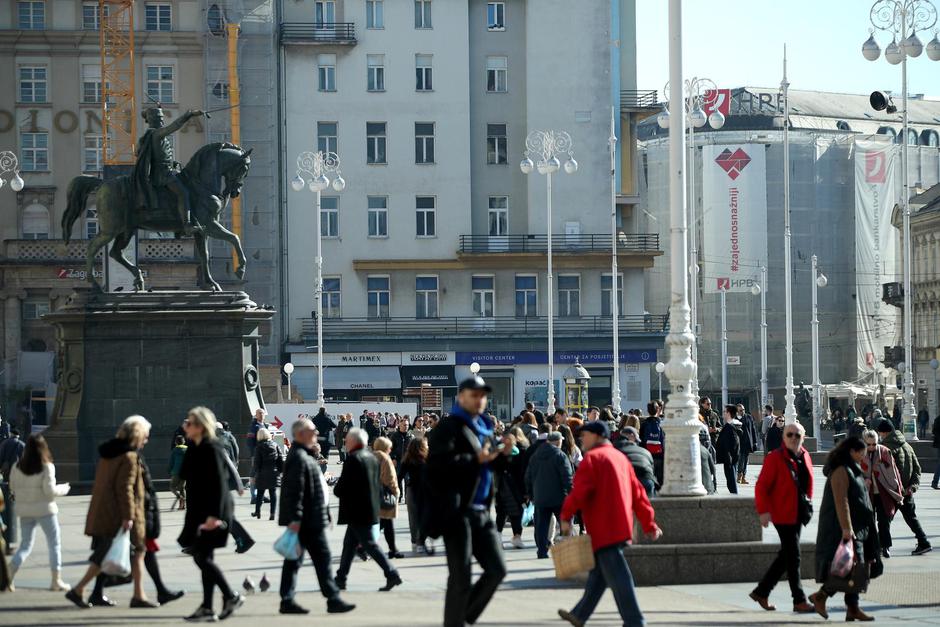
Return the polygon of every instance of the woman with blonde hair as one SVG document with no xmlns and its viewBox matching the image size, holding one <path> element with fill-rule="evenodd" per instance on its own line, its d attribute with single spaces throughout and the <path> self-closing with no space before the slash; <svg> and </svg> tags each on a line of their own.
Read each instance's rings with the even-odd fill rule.
<svg viewBox="0 0 940 627">
<path fill-rule="evenodd" d="M 190 410 L 183 424 L 186 436 L 193 444 L 187 448 L 180 474 L 187 484 L 187 504 L 183 528 L 177 542 L 190 553 L 202 573 L 203 601 L 200 607 L 185 620 L 192 622 L 211 622 L 228 617 L 243 604 L 244 598 L 230 588 L 221 570 L 214 560 L 214 549 L 225 547 L 233 518 L 233 506 L 231 494 L 228 488 L 228 472 L 227 454 L 216 438 L 216 417 L 207 407 L 196 407 Z M 213 593 L 216 586 L 223 596 L 223 609 L 217 617 L 213 610 Z"/>
<path fill-rule="evenodd" d="M 133 415 L 124 420 L 114 438 L 102 444 L 98 449 L 100 457 L 97 465 L 92 495 L 86 520 L 85 534 L 92 537 L 92 554 L 89 559 L 90 564 L 81 580 L 66 594 L 66 598 L 82 609 L 98 605 L 109 606 L 114 604 L 103 595 L 84 601 L 83 594 L 85 586 L 99 574 L 102 563 L 119 531 L 128 531 L 132 551 L 131 562 L 134 593 L 130 605 L 134 608 L 152 608 L 158 606 L 145 597 L 142 581 L 146 526 L 145 517 L 145 485 L 138 452 L 149 440 L 151 425 L 143 416 Z"/>
<path fill-rule="evenodd" d="M 399 488 L 395 464 L 389 454 L 393 445 L 389 438 L 383 436 L 375 439 L 372 446 L 375 456 L 379 463 L 381 491 L 379 519 L 379 523 L 389 549 L 388 557 L 392 559 L 405 557 L 397 548 L 395 539 L 394 520 L 397 516 L 399 492 Z"/>
</svg>

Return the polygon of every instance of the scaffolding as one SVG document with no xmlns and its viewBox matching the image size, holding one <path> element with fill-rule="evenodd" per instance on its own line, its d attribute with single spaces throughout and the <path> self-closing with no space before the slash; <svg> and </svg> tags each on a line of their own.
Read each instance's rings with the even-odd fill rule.
<svg viewBox="0 0 940 627">
<path fill-rule="evenodd" d="M 135 160 L 136 120 L 133 0 L 98 0 L 101 71 L 102 130 L 103 140 L 103 163 L 108 166 L 133 164 Z"/>
</svg>

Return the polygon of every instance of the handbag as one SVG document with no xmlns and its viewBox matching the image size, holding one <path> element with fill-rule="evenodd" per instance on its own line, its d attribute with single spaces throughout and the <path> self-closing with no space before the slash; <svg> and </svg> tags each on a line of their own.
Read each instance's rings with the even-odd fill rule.
<svg viewBox="0 0 940 627">
<path fill-rule="evenodd" d="M 834 591 L 859 594 L 866 591 L 869 581 L 868 567 L 865 563 L 856 561 L 853 565 L 849 573 L 846 577 L 839 577 L 830 573 L 824 584 L 824 588 Z"/>
<path fill-rule="evenodd" d="M 131 573 L 129 532 L 127 530 L 121 529 L 113 539 L 101 565 L 101 571 L 107 575 L 125 576 Z"/>
<path fill-rule="evenodd" d="M 582 573 L 592 570 L 595 566 L 595 560 L 590 535 L 582 535 L 565 537 L 556 542 L 551 548 L 551 552 L 557 579 L 563 580 L 572 578 Z"/>
<path fill-rule="evenodd" d="M 791 476 L 796 486 L 798 495 L 797 512 L 797 517 L 798 521 L 802 526 L 806 526 L 811 520 L 814 512 L 812 502 L 808 496 L 802 490 L 796 472 L 788 461 L 787 466 Z"/>
<path fill-rule="evenodd" d="M 302 556 L 303 550 L 299 542 L 298 534 L 288 527 L 284 532 L 275 542 L 273 546 L 275 551 L 287 560 L 292 561 L 296 561 Z"/>
<path fill-rule="evenodd" d="M 386 511 L 393 510 L 397 507 L 398 499 L 391 490 L 387 486 L 383 486 L 380 503 L 381 510 Z"/>
</svg>

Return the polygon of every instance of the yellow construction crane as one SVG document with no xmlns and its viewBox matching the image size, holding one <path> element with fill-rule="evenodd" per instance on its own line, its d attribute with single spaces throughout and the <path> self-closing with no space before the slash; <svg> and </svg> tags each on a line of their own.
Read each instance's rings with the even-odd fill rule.
<svg viewBox="0 0 940 627">
<path fill-rule="evenodd" d="M 105 165 L 131 165 L 135 162 L 136 118 L 133 0 L 98 0 L 101 69 L 103 160 Z"/>
<path fill-rule="evenodd" d="M 240 146 L 240 91 L 238 75 L 238 60 L 237 49 L 239 33 L 239 25 L 234 23 L 226 23 L 228 62 L 228 72 L 231 138 L 232 143 Z M 242 223 L 241 196 L 231 200 L 232 212 L 232 230 L 240 239 L 242 235 Z M 232 268 L 237 267 L 238 260 L 234 249 L 232 255 Z"/>
</svg>

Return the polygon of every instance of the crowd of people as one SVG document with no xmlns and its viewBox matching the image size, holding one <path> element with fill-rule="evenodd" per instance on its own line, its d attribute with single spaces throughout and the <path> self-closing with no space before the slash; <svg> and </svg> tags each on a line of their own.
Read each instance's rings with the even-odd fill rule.
<svg viewBox="0 0 940 627">
<path fill-rule="evenodd" d="M 250 515 L 260 519 L 267 503 L 268 519 L 296 534 L 301 551 L 309 554 L 329 613 L 349 612 L 356 607 L 341 599 L 357 557 L 382 569 L 386 592 L 404 583 L 394 562 L 406 556 L 397 546 L 395 524 L 402 504 L 407 509 L 411 555 L 434 555 L 441 540 L 449 573 L 443 624 L 471 625 L 482 613 L 506 574 L 504 549 L 526 549 L 522 529 L 532 524 L 536 558 L 548 559 L 552 545 L 570 533 L 589 533 L 595 561 L 580 603 L 558 615 L 575 626 L 586 623 L 605 589 L 610 588 L 626 625 L 644 622 L 623 548 L 633 537 L 634 515 L 650 539 L 661 537 L 651 500 L 662 484 L 666 442 L 661 401 L 650 401 L 645 417 L 636 409 L 619 415 L 609 407 L 591 407 L 583 414 L 557 408 L 548 416 L 529 403 L 508 423 L 496 419 L 485 410 L 490 387 L 476 374 L 460 384 L 453 409 L 447 416 L 365 412 L 356 419 L 351 415 L 300 417 L 284 435 L 266 423 L 265 410 L 257 410 L 245 436 L 249 473 Z M 765 610 L 775 610 L 768 597 L 783 574 L 788 578 L 795 612 L 827 614 L 826 600 L 842 589 L 829 573 L 837 548 L 848 542 L 870 578 L 878 577 L 892 552 L 891 523 L 898 510 L 918 540 L 914 556 L 933 549 L 917 518 L 914 500 L 922 472 L 916 455 L 894 423 L 884 418 L 857 434 L 849 432 L 829 455 L 823 471 L 826 481 L 818 522 L 816 576 L 821 588 L 807 598 L 800 583 L 800 534 L 813 515 L 813 462 L 803 445 L 805 432 L 800 423 L 788 424 L 767 405 L 757 420 L 740 405 L 725 405 L 720 416 L 703 396 L 699 410 L 703 484 L 709 493 L 717 492 L 717 467 L 720 463 L 730 494 L 749 482 L 746 464 L 751 451 L 767 452 L 754 490 L 757 512 L 764 527 L 773 524 L 780 539 L 780 552 L 750 596 Z M 130 416 L 101 447 L 85 527 L 92 544 L 87 570 L 73 587 L 64 582 L 56 499 L 69 493 L 70 485 L 57 483 L 51 450 L 40 433 L 22 440 L 14 430 L 0 445 L 0 471 L 4 480 L 5 521 L 11 520 L 14 502 L 22 538 L 10 563 L 0 558 L 0 589 L 13 589 L 16 572 L 30 555 L 37 526 L 47 536 L 52 590 L 62 591 L 79 608 L 115 605 L 103 592 L 110 586 L 132 583 L 131 608 L 151 608 L 180 599 L 184 593 L 166 587 L 159 571 L 160 507 L 144 451 L 152 425 L 142 416 Z M 233 491 L 243 495 L 238 438 L 208 408 L 194 407 L 172 437 L 168 466 L 174 510 L 183 510 L 184 524 L 176 542 L 192 558 L 203 585 L 202 602 L 186 621 L 207 622 L 228 618 L 244 603 L 215 560 L 215 553 L 232 539 L 239 554 L 248 551 L 255 542 L 237 519 Z M 301 560 L 284 559 L 279 590 L 282 614 L 308 614 L 294 599 Z M 128 572 L 121 576 L 101 572 L 114 541 L 123 532 L 127 533 L 131 556 Z M 326 531 L 332 522 L 346 526 L 339 564 L 334 575 Z M 871 620 L 860 608 L 858 592 L 848 592 L 845 600 L 848 620 Z M 144 591 L 143 571 L 147 571 L 158 594 L 151 600 Z M 341 469 L 336 475 L 326 470 L 333 447 Z M 470 570 L 474 558 L 483 572 L 474 584 Z M 934 446 L 940 449 L 940 427 L 933 425 Z M 221 608 L 215 612 L 215 589 L 221 594 Z M 334 522 L 330 498 L 339 500 Z M 512 536 L 502 540 L 507 523 Z"/>
</svg>

